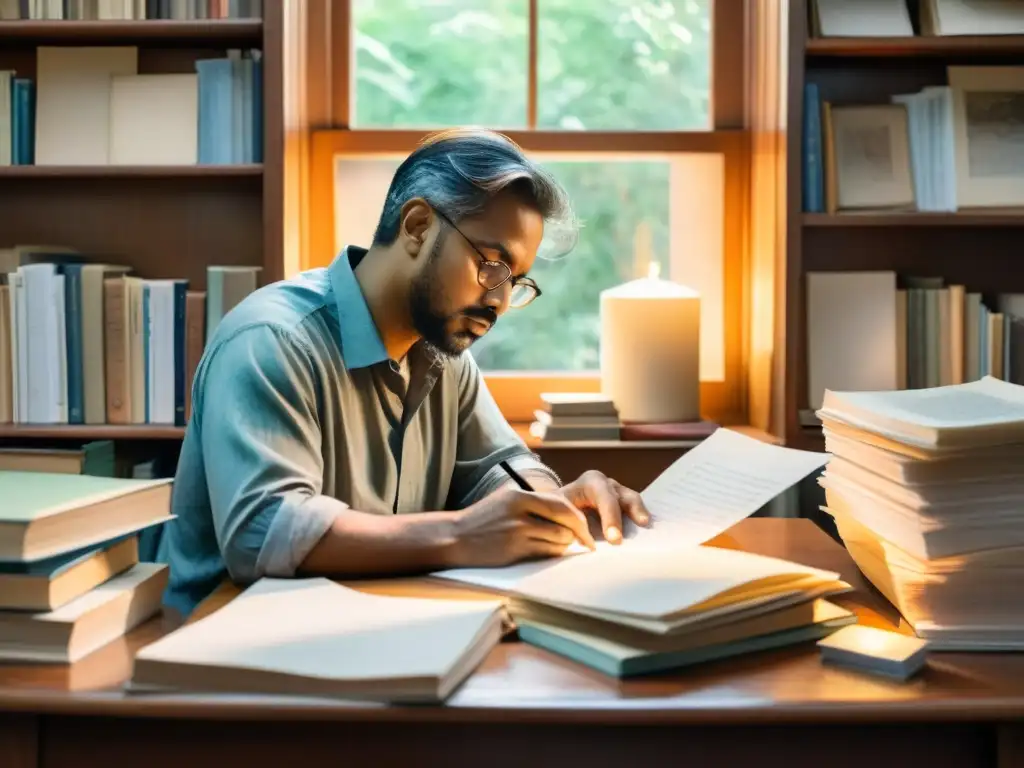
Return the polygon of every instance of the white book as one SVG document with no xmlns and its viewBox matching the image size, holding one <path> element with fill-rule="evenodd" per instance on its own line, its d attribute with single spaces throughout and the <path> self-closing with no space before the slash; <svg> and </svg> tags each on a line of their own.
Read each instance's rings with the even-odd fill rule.
<svg viewBox="0 0 1024 768">
<path fill-rule="evenodd" d="M 822 37 L 912 37 L 914 33 L 905 0 L 812 0 L 815 4 L 818 29 Z"/>
<path fill-rule="evenodd" d="M 110 163 L 114 165 L 183 165 L 196 164 L 198 157 L 198 82 L 196 73 L 155 74 L 115 76 L 111 78 L 109 135 Z"/>
<path fill-rule="evenodd" d="M 37 165 L 107 165 L 109 160 L 111 78 L 118 75 L 136 74 L 137 68 L 137 48 L 104 46 L 90 47 L 55 47 L 41 46 L 37 50 L 35 161 Z"/>
</svg>

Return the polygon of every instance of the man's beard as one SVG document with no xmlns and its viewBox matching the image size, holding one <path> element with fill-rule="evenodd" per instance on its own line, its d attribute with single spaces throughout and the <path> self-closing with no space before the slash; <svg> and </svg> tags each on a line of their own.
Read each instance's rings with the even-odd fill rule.
<svg viewBox="0 0 1024 768">
<path fill-rule="evenodd" d="M 435 243 L 424 268 L 413 282 L 410 292 L 410 313 L 414 329 L 422 338 L 428 349 L 440 356 L 452 358 L 461 355 L 475 340 L 475 335 L 463 330 L 452 331 L 448 329 L 459 314 L 465 314 L 482 319 L 492 325 L 497 319 L 496 313 L 488 308 L 470 309 L 449 315 L 439 311 L 435 308 L 444 301 L 444 289 L 437 277 L 436 262 L 442 242 L 440 237 Z"/>
</svg>

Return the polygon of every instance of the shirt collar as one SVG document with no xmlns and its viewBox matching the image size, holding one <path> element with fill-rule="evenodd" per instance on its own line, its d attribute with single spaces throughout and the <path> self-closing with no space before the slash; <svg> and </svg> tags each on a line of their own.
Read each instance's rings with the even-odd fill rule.
<svg viewBox="0 0 1024 768">
<path fill-rule="evenodd" d="M 353 269 L 367 253 L 367 249 L 356 246 L 346 246 L 328 268 L 332 290 L 334 294 L 338 316 L 342 359 L 347 369 L 352 370 L 370 366 L 390 360 Z"/>
</svg>

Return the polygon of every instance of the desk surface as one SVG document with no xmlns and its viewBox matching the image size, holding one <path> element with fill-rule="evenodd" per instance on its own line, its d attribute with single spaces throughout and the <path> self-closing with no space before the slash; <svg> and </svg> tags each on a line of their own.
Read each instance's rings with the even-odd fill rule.
<svg viewBox="0 0 1024 768">
<path fill-rule="evenodd" d="M 906 685 L 822 666 L 813 644 L 715 662 L 655 678 L 622 682 L 516 641 L 502 643 L 444 707 L 392 707 L 284 697 L 125 695 L 120 687 L 130 674 L 132 653 L 170 629 L 174 622 L 161 616 L 71 667 L 0 665 L 0 712 L 108 715 L 146 717 L 263 720 L 410 721 L 593 723 L 681 723 L 833 722 L 1009 720 L 1024 718 L 1024 654 L 934 654 L 926 671 Z M 845 551 L 807 520 L 748 519 L 715 544 L 736 547 L 840 572 L 857 590 L 839 601 L 858 612 L 861 622 L 893 629 L 899 616 L 865 584 Z M 206 611 L 231 598 L 227 590 L 205 603 Z"/>
</svg>

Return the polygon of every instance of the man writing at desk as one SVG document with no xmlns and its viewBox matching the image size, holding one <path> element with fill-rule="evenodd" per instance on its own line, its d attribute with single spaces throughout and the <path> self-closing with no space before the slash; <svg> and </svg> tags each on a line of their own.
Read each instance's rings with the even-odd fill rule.
<svg viewBox="0 0 1024 768">
<path fill-rule="evenodd" d="M 498 566 L 528 558 L 558 555 L 574 540 L 593 546 L 587 515 L 597 519 L 607 541 L 620 541 L 623 515 L 644 526 L 648 516 L 637 493 L 594 471 L 566 484 L 535 458 L 498 410 L 468 349 L 508 310 L 523 311 L 542 291 L 527 275 L 541 246 L 546 224 L 570 216 L 564 190 L 508 140 L 492 132 L 463 130 L 438 134 L 419 147 L 396 171 L 370 249 L 348 246 L 330 265 L 266 287 L 249 296 L 223 319 L 209 340 L 193 385 L 193 411 L 179 460 L 172 501 L 173 520 L 161 538 L 159 559 L 171 565 L 167 604 L 187 614 L 227 576 L 245 584 L 261 577 L 395 575 L 453 567 Z M 501 463 L 505 462 L 536 491 L 520 490 Z"/>
</svg>

